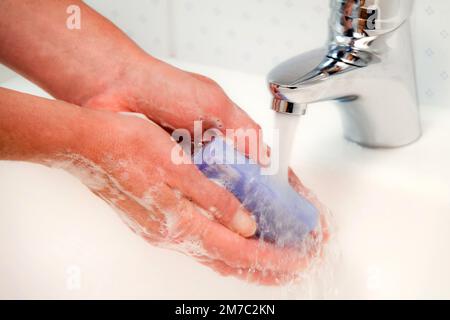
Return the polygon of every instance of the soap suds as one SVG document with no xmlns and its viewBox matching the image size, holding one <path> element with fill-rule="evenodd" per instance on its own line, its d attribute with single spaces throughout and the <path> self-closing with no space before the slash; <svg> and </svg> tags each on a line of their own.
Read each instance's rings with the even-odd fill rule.
<svg viewBox="0 0 450 320">
<path fill-rule="evenodd" d="M 201 262 L 213 261 L 218 258 L 212 253 L 207 251 L 199 235 L 190 235 L 185 233 L 190 230 L 185 230 L 180 224 L 180 212 L 186 209 L 181 203 L 183 198 L 181 191 L 173 190 L 175 198 L 180 201 L 169 209 L 160 207 L 157 200 L 162 188 L 169 186 L 162 184 L 156 184 L 149 188 L 139 197 L 124 189 L 119 182 L 100 166 L 83 156 L 73 154 L 60 156 L 58 161 L 45 161 L 48 166 L 65 170 L 77 177 L 88 187 L 111 206 L 130 229 L 156 246 L 162 247 L 177 251 L 194 257 Z M 292 282 L 288 285 L 293 286 L 299 283 L 311 283 L 319 264 L 323 262 L 323 257 L 326 251 L 323 245 L 321 226 L 317 226 L 317 236 L 305 239 L 301 253 L 305 255 L 311 255 L 308 268 L 298 273 L 298 280 Z M 119 204 L 125 201 L 133 201 L 143 207 L 148 213 L 146 220 L 160 224 L 158 229 L 150 229 L 124 211 Z M 212 220 L 218 208 L 211 207 L 207 210 L 199 209 L 197 211 Z M 114 163 L 116 169 L 125 168 L 132 164 L 128 161 L 116 161 L 105 159 L 106 163 Z M 258 263 L 258 255 L 256 255 L 254 266 L 262 272 L 271 272 Z M 248 270 L 239 270 L 240 274 L 245 271 L 250 280 L 251 276 L 256 270 L 250 269 Z M 157 174 L 163 176 L 164 172 L 160 169 Z M 275 245 L 283 246 L 282 242 Z M 116 170 L 123 175 L 122 170 Z M 312 193 L 307 196 L 313 198 Z M 216 181 L 219 185 L 222 181 Z"/>
</svg>

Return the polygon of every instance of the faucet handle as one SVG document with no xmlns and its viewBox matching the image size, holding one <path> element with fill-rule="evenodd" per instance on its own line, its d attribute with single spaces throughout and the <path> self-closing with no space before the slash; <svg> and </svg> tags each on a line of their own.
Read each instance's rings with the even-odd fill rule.
<svg viewBox="0 0 450 320">
<path fill-rule="evenodd" d="M 399 27 L 410 15 L 414 1 L 410 0 L 330 0 L 331 14 L 329 23 L 334 36 L 343 36 L 355 39 L 367 37 L 375 37 L 392 31 Z"/>
</svg>

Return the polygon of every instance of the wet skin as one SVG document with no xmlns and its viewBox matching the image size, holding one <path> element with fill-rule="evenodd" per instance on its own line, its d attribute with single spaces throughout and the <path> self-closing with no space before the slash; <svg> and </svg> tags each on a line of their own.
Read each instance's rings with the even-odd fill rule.
<svg viewBox="0 0 450 320">
<path fill-rule="evenodd" d="M 211 79 L 175 68 L 147 54 L 111 23 L 79 1 L 15 1 L 3 0 L 0 4 L 0 45 L 0 61 L 14 69 L 52 94 L 58 100 L 48 100 L 3 89 L 0 90 L 0 159 L 30 161 L 50 166 L 61 167 L 76 175 L 95 193 L 117 210 L 132 229 L 153 244 L 183 251 L 220 273 L 264 284 L 278 284 L 293 280 L 308 266 L 310 259 L 320 255 L 322 245 L 328 237 L 324 219 L 320 228 L 310 236 L 312 245 L 301 252 L 287 248 L 279 248 L 252 238 L 256 228 L 255 222 L 235 197 L 207 179 L 192 164 L 176 165 L 169 158 L 173 149 L 178 147 L 167 131 L 176 128 L 186 128 L 192 132 L 195 119 L 203 121 L 204 129 L 215 128 L 221 131 L 228 129 L 259 129 L 258 125 L 226 95 L 222 89 Z M 80 5 L 82 17 L 81 31 L 65 29 L 66 7 L 73 4 Z M 260 155 L 270 152 L 261 140 L 257 152 L 251 154 L 245 145 L 241 151 L 258 162 Z M 289 180 L 299 193 L 312 197 L 291 171 Z M 151 122 L 117 113 L 123 111 L 144 114 Z M 196 250 L 187 249 L 186 245 L 195 243 Z M 313 202 L 320 206 L 316 199 L 312 198 Z"/>
</svg>

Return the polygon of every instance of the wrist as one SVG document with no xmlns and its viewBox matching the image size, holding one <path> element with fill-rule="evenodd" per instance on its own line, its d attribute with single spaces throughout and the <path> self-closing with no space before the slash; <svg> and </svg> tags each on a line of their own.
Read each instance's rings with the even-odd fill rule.
<svg viewBox="0 0 450 320">
<path fill-rule="evenodd" d="M 89 117 L 84 109 L 63 102 L 41 98 L 0 88 L 0 159 L 7 160 L 27 161 L 41 163 L 54 160 L 70 152 L 82 152 L 83 146 L 89 138 L 88 129 L 90 125 L 88 121 Z"/>
</svg>

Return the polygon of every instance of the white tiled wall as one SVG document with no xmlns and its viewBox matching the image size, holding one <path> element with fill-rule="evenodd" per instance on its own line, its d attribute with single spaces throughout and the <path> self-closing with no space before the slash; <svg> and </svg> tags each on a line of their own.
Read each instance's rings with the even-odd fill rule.
<svg viewBox="0 0 450 320">
<path fill-rule="evenodd" d="M 450 1 L 446 0 L 416 0 L 415 9 L 412 26 L 414 38 L 417 80 L 420 99 L 422 103 L 429 104 L 435 104 L 450 107 L 450 28 L 449 24 L 450 10 Z"/>
<path fill-rule="evenodd" d="M 169 16 L 171 1 L 165 0 L 87 0 L 86 2 L 113 22 L 118 26 L 134 40 L 145 50 L 159 57 L 163 57 L 168 55 L 170 51 L 171 41 L 172 37 Z"/>
<path fill-rule="evenodd" d="M 221 65 L 227 67 L 236 68 L 253 72 L 266 72 L 274 65 L 286 58 L 299 53 L 310 48 L 314 48 L 325 43 L 327 32 L 328 1 L 316 1 L 311 5 L 312 1 L 298 0 L 229 0 L 225 1 L 207 0 L 174 0 L 173 4 L 174 16 L 174 28 L 173 32 L 175 47 L 175 55 L 194 61 Z"/>
<path fill-rule="evenodd" d="M 159 57 L 172 56 L 189 61 L 226 67 L 256 73 L 264 73 L 279 61 L 296 54 L 322 45 L 326 39 L 327 33 L 328 0 L 311 1 L 307 0 L 88 0 L 87 2 L 118 25 L 147 51 Z M 450 105 L 450 28 L 447 23 L 450 12 L 450 0 L 416 0 L 412 23 L 419 94 L 422 104 Z"/>
</svg>

